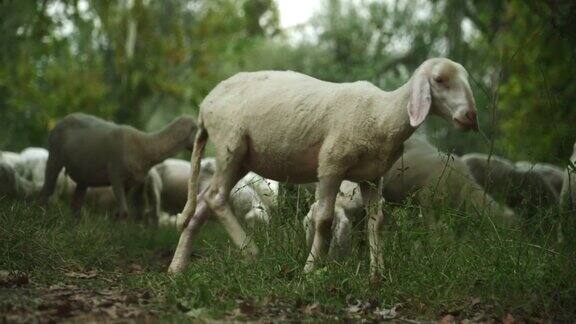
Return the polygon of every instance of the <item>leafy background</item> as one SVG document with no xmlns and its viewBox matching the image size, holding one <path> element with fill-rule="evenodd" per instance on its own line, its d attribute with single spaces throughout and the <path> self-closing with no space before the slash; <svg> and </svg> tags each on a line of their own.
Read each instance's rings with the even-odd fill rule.
<svg viewBox="0 0 576 324">
<path fill-rule="evenodd" d="M 576 65 L 576 6 L 572 0 L 523 1 L 519 0 L 405 0 L 355 1 L 325 0 L 309 23 L 286 30 L 280 27 L 277 5 L 273 0 L 125 0 L 121 1 L 59 0 L 25 1 L 0 0 L 0 149 L 19 150 L 28 146 L 45 146 L 47 133 L 59 118 L 72 112 L 81 111 L 148 130 L 157 129 L 176 116 L 185 113 L 195 115 L 202 98 L 220 81 L 239 71 L 270 69 L 290 69 L 331 81 L 367 80 L 387 90 L 400 85 L 425 58 L 444 55 L 464 64 L 471 73 L 484 136 L 458 133 L 442 121 L 430 120 L 424 129 L 438 146 L 457 153 L 491 150 L 511 158 L 565 164 L 575 139 Z"/>
</svg>

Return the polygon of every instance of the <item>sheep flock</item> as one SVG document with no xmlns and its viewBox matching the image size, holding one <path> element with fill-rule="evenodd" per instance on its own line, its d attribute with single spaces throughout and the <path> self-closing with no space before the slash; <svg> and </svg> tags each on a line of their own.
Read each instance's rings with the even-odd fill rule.
<svg viewBox="0 0 576 324">
<path fill-rule="evenodd" d="M 47 149 L 33 146 L 20 152 L 0 151 L 0 196 L 49 204 L 57 200 L 65 201 L 79 218 L 84 206 L 119 219 L 131 218 L 152 225 L 172 227 L 180 231 L 180 239 L 168 271 L 172 274 L 181 273 L 190 262 L 191 246 L 207 218 L 219 221 L 234 243 L 249 256 L 259 255 L 258 247 L 243 228 L 268 225 L 277 207 L 280 183 L 290 183 L 300 186 L 316 198 L 302 222 L 310 252 L 303 267 L 305 273 L 315 270 L 319 258 L 345 255 L 349 250 L 353 224 L 364 221 L 370 260 L 370 276 L 377 276 L 383 265 L 379 243 L 382 226 L 403 206 L 418 207 L 428 227 L 444 221 L 429 211 L 439 204 L 472 215 L 479 212 L 487 213 L 504 226 L 517 227 L 525 215 L 542 207 L 555 208 L 565 212 L 574 210 L 576 201 L 576 176 L 572 167 L 576 161 L 576 145 L 568 168 L 530 161 L 512 161 L 497 155 L 472 152 L 459 156 L 439 150 L 416 130 L 431 115 L 437 115 L 461 131 L 478 130 L 476 105 L 465 67 L 447 59 L 436 58 L 424 61 L 403 86 L 391 91 L 384 91 L 367 82 L 331 83 L 293 72 L 268 71 L 240 73 L 218 84 L 201 103 L 198 117 L 181 116 L 156 132 L 144 132 L 127 125 L 120 125 L 81 113 L 71 114 L 60 120 L 50 132 Z M 215 157 L 203 157 L 208 140 L 213 144 Z M 192 150 L 191 161 L 176 159 L 175 154 Z"/>
</svg>

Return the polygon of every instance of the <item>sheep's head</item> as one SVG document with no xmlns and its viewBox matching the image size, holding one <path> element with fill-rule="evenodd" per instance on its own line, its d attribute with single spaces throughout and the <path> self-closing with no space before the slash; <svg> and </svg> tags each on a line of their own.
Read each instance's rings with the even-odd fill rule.
<svg viewBox="0 0 576 324">
<path fill-rule="evenodd" d="M 463 130 L 478 130 L 477 113 L 474 98 L 468 80 L 468 74 L 463 66 L 448 59 L 438 58 L 426 60 L 415 72 L 412 83 L 412 91 L 410 101 L 408 108 L 411 126 L 416 127 L 422 123 L 430 111 L 435 114 L 440 116 L 448 121 L 452 121 L 457 128 Z"/>
</svg>

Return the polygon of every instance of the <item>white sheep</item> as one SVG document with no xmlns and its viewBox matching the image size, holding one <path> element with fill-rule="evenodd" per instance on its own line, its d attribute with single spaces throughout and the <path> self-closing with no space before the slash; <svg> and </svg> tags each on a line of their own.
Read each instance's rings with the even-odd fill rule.
<svg viewBox="0 0 576 324">
<path fill-rule="evenodd" d="M 14 167 L 19 163 L 21 158 L 19 153 L 12 152 L 8 151 L 0 151 L 0 160 L 9 165 L 13 167 Z"/>
<path fill-rule="evenodd" d="M 518 168 L 510 161 L 504 158 L 497 156 L 478 153 L 472 153 L 461 156 L 462 160 L 466 163 L 475 179 L 487 192 L 497 199 L 503 199 L 506 204 L 513 208 L 518 208 L 530 211 L 535 211 L 539 209 L 543 206 L 554 206 L 558 202 L 558 197 L 554 188 L 551 184 L 538 174 L 529 170 L 525 170 Z"/>
<path fill-rule="evenodd" d="M 564 170 L 561 168 L 555 165 L 547 163 L 534 163 L 526 161 L 519 161 L 515 163 L 515 168 L 521 172 L 532 172 L 538 175 L 551 185 L 554 190 L 555 195 L 559 197 L 563 186 Z"/>
<path fill-rule="evenodd" d="M 349 251 L 352 226 L 352 221 L 360 219 L 363 215 L 364 207 L 360 191 L 360 186 L 352 181 L 343 180 L 341 184 L 335 203 L 334 216 L 334 220 L 332 224 L 332 237 L 329 248 L 328 253 L 329 258 L 333 259 L 339 256 L 345 255 Z M 309 211 L 303 220 L 304 230 L 305 228 L 307 246 L 311 248 L 313 243 L 315 232 L 315 217 L 318 203 L 316 202 L 311 206 Z"/>
<path fill-rule="evenodd" d="M 27 148 L 20 153 L 8 152 L 1 152 L 0 159 L 4 165 L 3 166 L 2 177 L 5 181 L 2 182 L 3 192 L 11 192 L 10 196 L 17 198 L 23 199 L 32 197 L 38 194 L 39 190 L 42 185 L 44 176 L 44 167 L 49 153 L 44 148 Z"/>
<path fill-rule="evenodd" d="M 239 181 L 233 189 L 231 197 L 232 205 L 235 214 L 244 217 L 250 226 L 254 226 L 257 223 L 268 223 L 270 210 L 276 205 L 276 198 L 278 191 L 278 183 L 261 177 L 253 173 L 248 173 L 244 178 Z M 155 167 L 163 182 L 162 199 L 162 209 L 169 214 L 173 214 L 183 209 L 186 203 L 187 199 L 188 184 L 190 176 L 190 163 L 183 160 L 173 159 L 169 159 Z M 216 166 L 214 158 L 206 158 L 202 160 L 200 170 L 200 189 L 202 190 L 208 186 L 214 173 Z M 161 223 L 168 225 L 173 224 L 168 217 L 163 217 Z"/>
<path fill-rule="evenodd" d="M 88 187 L 98 187 L 111 185 L 118 204 L 120 217 L 126 217 L 128 213 L 125 191 L 142 183 L 152 167 L 165 159 L 186 148 L 191 150 L 196 129 L 196 123 L 192 117 L 180 117 L 158 132 L 150 133 L 145 133 L 127 125 L 118 125 L 89 115 L 74 113 L 62 119 L 50 133 L 49 140 L 49 156 L 46 168 L 45 182 L 40 197 L 45 201 L 51 196 L 55 188 L 57 178 L 63 167 L 76 185 L 72 200 L 72 208 L 75 212 L 79 211 Z"/>
<path fill-rule="evenodd" d="M 571 165 L 567 166 L 566 170 L 564 171 L 563 178 L 563 185 L 560 196 L 559 202 L 561 211 L 569 210 L 573 212 L 576 207 L 576 170 L 574 170 L 573 166 L 576 165 L 576 142 L 573 147 L 573 152 L 570 158 Z"/>
<path fill-rule="evenodd" d="M 451 207 L 465 211 L 471 210 L 485 212 L 499 222 L 506 225 L 514 225 L 518 223 L 518 219 L 511 209 L 498 203 L 482 189 L 469 172 L 466 164 L 457 157 L 440 151 L 425 140 L 413 136 L 404 142 L 405 152 L 394 164 L 383 180 L 383 190 L 382 195 L 390 206 L 404 204 L 410 200 L 421 207 L 428 224 L 433 225 L 436 221 L 426 212 L 441 204 L 447 204 Z M 343 253 L 349 249 L 349 238 L 351 230 L 351 221 L 359 220 L 363 216 L 361 203 L 360 190 L 357 184 L 344 181 L 341 186 L 336 202 L 335 221 L 330 249 L 338 251 L 330 256 L 336 256 Z M 304 226 L 307 234 L 308 244 L 313 235 L 312 228 L 313 221 L 309 212 L 304 221 Z M 340 207 L 342 216 L 337 214 Z"/>
<path fill-rule="evenodd" d="M 22 199 L 26 199 L 35 196 L 36 190 L 35 184 L 27 179 L 21 176 L 13 164 L 13 163 L 0 160 L 0 196 L 4 196 L 12 198 Z"/>
<path fill-rule="evenodd" d="M 407 83 L 395 91 L 386 92 L 366 81 L 340 84 L 322 81 L 299 73 L 272 71 L 240 73 L 220 83 L 200 104 L 199 127 L 191 160 L 193 166 L 188 201 L 179 219 L 183 232 L 169 269 L 171 273 L 181 272 L 189 262 L 192 238 L 208 213 L 206 205 L 213 211 L 235 243 L 251 255 L 257 255 L 257 248 L 247 236 L 232 211 L 229 201 L 229 193 L 238 180 L 250 170 L 268 179 L 298 183 L 319 182 L 317 211 L 315 215 L 315 236 L 304 270 L 308 272 L 314 269 L 316 258 L 326 253 L 326 239 L 331 228 L 336 196 L 342 180 L 360 182 L 364 204 L 370 206 L 378 203 L 381 189 L 379 178 L 385 173 L 402 153 L 402 144 L 424 120 L 430 111 L 452 122 L 459 128 L 467 129 L 477 128 L 475 102 L 469 85 L 467 72 L 461 65 L 449 59 L 429 59 L 421 65 Z M 215 145 L 217 168 L 209 189 L 200 194 L 201 202 L 196 212 L 198 168 L 209 135 Z M 379 230 L 384 216 L 378 208 L 370 208 L 372 212 L 367 223 L 372 275 L 383 264 L 382 254 L 379 245 Z"/>
<path fill-rule="evenodd" d="M 162 199 L 162 210 L 168 214 L 173 215 L 181 211 L 185 205 L 187 200 L 188 185 L 190 177 L 190 162 L 178 159 L 168 159 L 154 167 L 161 179 L 163 186 L 161 195 Z M 200 186 L 201 190 L 208 186 L 215 170 L 215 160 L 206 158 L 202 160 L 200 171 Z"/>
<path fill-rule="evenodd" d="M 22 175 L 28 179 L 40 185 L 44 183 L 45 169 L 46 162 L 48 158 L 49 154 L 48 150 L 40 147 L 31 147 L 23 150 L 20 154 L 20 161 L 18 165 Z"/>
<path fill-rule="evenodd" d="M 254 227 L 257 224 L 269 224 L 270 220 L 270 211 L 277 206 L 277 199 L 279 186 L 277 181 L 266 179 L 252 172 L 250 172 L 237 182 L 231 191 L 230 197 L 232 209 L 235 215 L 244 218 L 250 227 Z"/>
</svg>

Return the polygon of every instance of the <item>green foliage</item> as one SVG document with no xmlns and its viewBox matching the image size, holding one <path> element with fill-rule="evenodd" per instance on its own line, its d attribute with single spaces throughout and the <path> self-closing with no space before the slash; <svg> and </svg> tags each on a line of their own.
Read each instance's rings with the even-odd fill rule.
<svg viewBox="0 0 576 324">
<path fill-rule="evenodd" d="M 564 163 L 576 136 L 572 127 L 576 119 L 571 107 L 576 91 L 574 37 L 576 5 L 570 0 L 530 2 L 515 0 L 508 1 L 436 0 L 352 1 L 326 0 L 309 25 L 286 31 L 280 30 L 277 6 L 274 0 L 214 0 L 120 1 L 52 0 L 48 1 L 5 1 L 0 4 L 0 44 L 5 49 L 0 55 L 0 148 L 13 149 L 45 144 L 46 133 L 59 118 L 71 112 L 82 111 L 142 128 L 157 129 L 179 113 L 195 113 L 201 100 L 220 81 L 242 70 L 279 69 L 295 70 L 326 80 L 339 82 L 367 80 L 385 89 L 393 88 L 406 81 L 412 71 L 426 58 L 432 56 L 447 56 L 463 63 L 471 74 L 483 136 L 458 133 L 444 122 L 432 119 L 427 123 L 426 131 L 442 149 L 459 153 L 475 151 L 494 151 L 512 158 Z"/>
<path fill-rule="evenodd" d="M 231 61 L 254 40 L 278 33 L 278 18 L 275 3 L 269 0 L 165 1 L 57 1 L 5 1 L 0 4 L 1 35 L 0 44 L 5 50 L 0 55 L 0 144 L 4 149 L 19 149 L 31 145 L 45 145 L 47 132 L 59 118 L 72 112 L 81 111 L 143 128 L 161 125 L 180 113 L 196 113 L 199 102 L 216 83 L 233 73 L 225 62 Z"/>
</svg>

